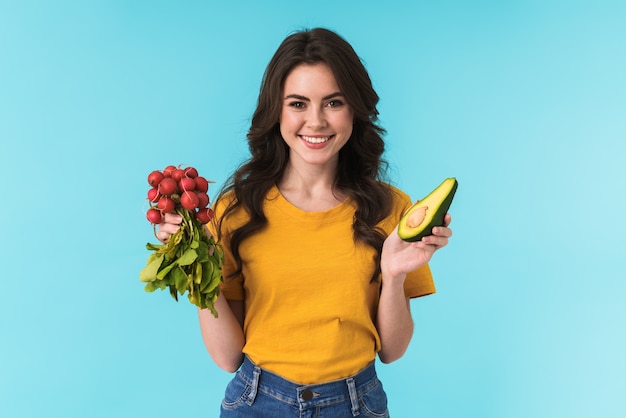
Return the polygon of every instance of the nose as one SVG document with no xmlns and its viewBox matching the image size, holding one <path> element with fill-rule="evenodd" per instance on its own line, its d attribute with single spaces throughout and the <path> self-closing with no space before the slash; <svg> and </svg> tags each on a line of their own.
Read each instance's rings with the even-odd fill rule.
<svg viewBox="0 0 626 418">
<path fill-rule="evenodd" d="M 326 127 L 327 124 L 323 110 L 312 106 L 309 110 L 307 120 L 307 124 L 309 128 L 317 129 Z"/>
</svg>

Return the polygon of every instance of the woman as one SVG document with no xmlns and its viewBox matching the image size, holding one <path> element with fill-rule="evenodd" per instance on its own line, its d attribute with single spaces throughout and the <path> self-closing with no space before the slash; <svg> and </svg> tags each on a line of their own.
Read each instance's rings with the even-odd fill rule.
<svg viewBox="0 0 626 418">
<path fill-rule="evenodd" d="M 221 409 L 222 417 L 388 416 L 386 394 L 376 376 L 374 361 L 377 354 L 384 364 L 402 357 L 409 344 L 413 329 L 409 299 L 435 292 L 428 264 L 434 252 L 448 243 L 450 216 L 446 215 L 445 226 L 433 228 L 432 235 L 415 244 L 402 241 L 395 232 L 401 215 L 412 203 L 406 194 L 383 181 L 383 129 L 377 125 L 377 97 L 367 72 L 351 46 L 337 34 L 321 28 L 291 34 L 281 44 L 266 69 L 248 138 L 251 157 L 237 170 L 215 201 L 216 220 L 210 228 L 224 249 L 224 282 L 216 306 L 218 319 L 205 310 L 198 311 L 204 342 L 216 365 L 232 373 L 239 370 L 227 388 Z M 164 241 L 177 230 L 180 219 L 171 213 L 159 227 L 158 238 Z"/>
</svg>

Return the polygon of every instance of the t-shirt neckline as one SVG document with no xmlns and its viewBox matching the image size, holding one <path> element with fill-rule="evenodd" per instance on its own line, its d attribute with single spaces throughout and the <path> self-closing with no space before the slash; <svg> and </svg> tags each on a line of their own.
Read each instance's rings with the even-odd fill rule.
<svg viewBox="0 0 626 418">
<path fill-rule="evenodd" d="M 285 198 L 276 185 L 273 185 L 267 196 L 267 201 L 272 203 L 282 212 L 293 217 L 304 218 L 312 220 L 317 219 L 324 219 L 328 220 L 340 216 L 345 216 L 346 213 L 353 215 L 355 209 L 351 198 L 347 197 L 340 203 L 334 207 L 324 211 L 317 211 L 313 212 L 304 210 L 294 205 Z"/>
</svg>

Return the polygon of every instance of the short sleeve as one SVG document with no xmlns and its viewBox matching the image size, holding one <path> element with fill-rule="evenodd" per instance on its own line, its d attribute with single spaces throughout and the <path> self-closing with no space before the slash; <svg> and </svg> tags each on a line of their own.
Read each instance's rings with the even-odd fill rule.
<svg viewBox="0 0 626 418">
<path fill-rule="evenodd" d="M 406 297 L 411 298 L 415 298 L 432 294 L 434 294 L 436 290 L 430 267 L 427 264 L 408 274 L 405 280 L 404 287 Z"/>
<path fill-rule="evenodd" d="M 222 223 L 222 234 L 217 234 L 217 228 L 219 216 L 224 212 L 229 195 L 217 202 L 214 206 L 215 217 L 207 226 L 209 230 L 217 240 L 219 236 L 218 244 L 221 246 L 224 256 L 222 269 L 223 281 L 220 285 L 221 291 L 227 300 L 244 300 L 244 293 L 243 278 L 240 274 L 234 277 L 231 277 L 236 267 L 236 263 L 234 258 L 230 249 L 230 231 L 233 227 L 227 222 Z"/>
</svg>

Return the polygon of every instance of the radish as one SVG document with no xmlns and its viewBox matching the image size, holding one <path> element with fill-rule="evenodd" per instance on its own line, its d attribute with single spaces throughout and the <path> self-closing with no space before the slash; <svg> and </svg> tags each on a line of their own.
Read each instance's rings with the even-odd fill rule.
<svg viewBox="0 0 626 418">
<path fill-rule="evenodd" d="M 172 177 L 173 172 L 177 170 L 176 166 L 170 165 L 163 170 L 164 177 Z"/>
<path fill-rule="evenodd" d="M 157 187 L 158 185 L 164 177 L 163 173 L 157 170 L 151 172 L 148 176 L 148 183 L 153 187 Z"/>
<path fill-rule="evenodd" d="M 205 209 L 200 209 L 195 215 L 197 220 L 204 224 L 209 223 L 212 219 L 214 215 L 213 210 L 210 208 L 203 208 Z"/>
<path fill-rule="evenodd" d="M 151 208 L 147 211 L 146 216 L 149 222 L 153 224 L 159 224 L 162 222 L 163 218 L 161 213 L 158 209 Z"/>
<path fill-rule="evenodd" d="M 184 177 L 179 181 L 178 186 L 178 187 L 181 192 L 184 191 L 194 191 L 196 188 L 196 183 L 193 178 Z"/>
<path fill-rule="evenodd" d="M 159 198 L 157 205 L 158 209 L 160 209 L 162 213 L 170 213 L 174 212 L 176 206 L 175 201 L 171 198 L 166 196 Z"/>
<path fill-rule="evenodd" d="M 199 201 L 198 197 L 195 192 L 186 191 L 181 195 L 180 200 L 180 204 L 186 209 L 191 211 L 195 210 L 198 206 Z"/>
<path fill-rule="evenodd" d="M 161 194 L 159 192 L 158 188 L 153 188 L 148 191 L 148 200 L 153 203 L 155 203 L 161 198 Z"/>
<path fill-rule="evenodd" d="M 207 193 L 198 192 L 197 195 L 199 200 L 198 207 L 199 208 L 206 208 L 209 204 L 210 202 L 209 197 Z"/>
<path fill-rule="evenodd" d="M 191 178 L 195 178 L 199 175 L 198 174 L 197 170 L 193 167 L 188 167 L 183 170 L 186 177 Z"/>
<path fill-rule="evenodd" d="M 209 184 L 207 180 L 203 177 L 202 176 L 198 176 L 194 179 L 196 187 L 196 191 L 206 193 L 208 190 Z"/>
<path fill-rule="evenodd" d="M 171 195 L 176 192 L 177 188 L 177 183 L 174 179 L 169 177 L 165 177 L 159 184 L 158 189 L 161 194 L 167 196 Z"/>
<path fill-rule="evenodd" d="M 179 182 L 184 176 L 184 171 L 181 169 L 176 169 L 176 170 L 172 172 L 172 176 L 171 177 L 177 182 Z"/>
</svg>

